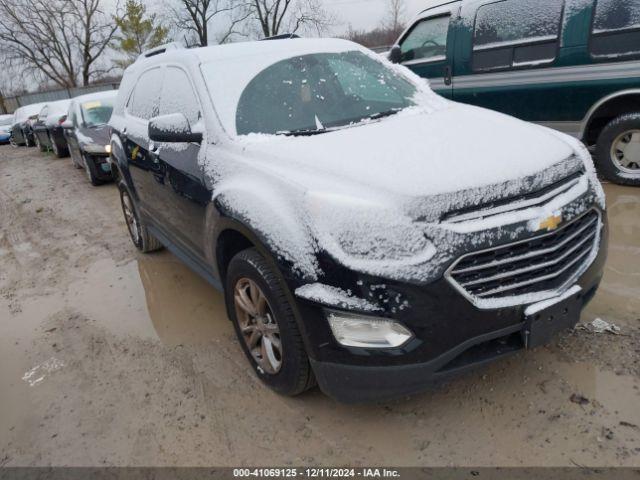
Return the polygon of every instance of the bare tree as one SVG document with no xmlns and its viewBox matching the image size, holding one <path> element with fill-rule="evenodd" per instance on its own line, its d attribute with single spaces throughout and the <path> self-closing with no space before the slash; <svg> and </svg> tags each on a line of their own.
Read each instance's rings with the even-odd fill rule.
<svg viewBox="0 0 640 480">
<path fill-rule="evenodd" d="M 186 43 L 190 45 L 207 46 L 212 41 L 219 43 L 225 43 L 231 36 L 242 33 L 239 26 L 249 17 L 250 13 L 246 6 L 245 0 L 178 0 L 178 7 L 173 7 L 175 27 L 185 34 Z M 225 28 L 217 33 L 213 39 L 210 31 L 211 23 L 215 21 L 221 24 L 225 24 Z"/>
<path fill-rule="evenodd" d="M 96 64 L 111 39 L 116 28 L 101 10 L 101 0 L 0 0 L 0 52 L 11 65 L 22 67 L 23 73 L 33 74 L 35 78 L 64 87 L 77 87 L 79 78 L 85 86 L 90 82 L 91 78 L 103 72 Z"/>
<path fill-rule="evenodd" d="M 78 54 L 74 44 L 74 23 L 67 20 L 73 15 L 69 2 L 62 0 L 0 0 L 0 44 L 6 60 L 12 65 L 20 65 L 26 73 L 33 73 L 64 87 L 77 86 L 77 73 L 76 69 Z"/>
<path fill-rule="evenodd" d="M 93 77 L 104 75 L 111 71 L 114 67 L 104 68 L 99 66 L 97 62 L 110 44 L 118 27 L 116 23 L 105 12 L 102 7 L 102 0 L 67 0 L 72 9 L 72 17 L 75 17 L 76 25 L 74 37 L 79 47 L 81 55 L 81 76 L 83 85 L 88 85 Z"/>
<path fill-rule="evenodd" d="M 386 15 L 383 25 L 386 29 L 395 32 L 401 31 L 404 27 L 406 19 L 406 6 L 404 0 L 388 0 Z"/>
<path fill-rule="evenodd" d="M 274 36 L 283 33 L 295 33 L 304 28 L 309 28 L 321 33 L 327 29 L 334 21 L 333 17 L 324 9 L 320 0 L 249 0 L 249 7 L 253 16 L 259 24 L 262 34 L 266 37 Z"/>
</svg>

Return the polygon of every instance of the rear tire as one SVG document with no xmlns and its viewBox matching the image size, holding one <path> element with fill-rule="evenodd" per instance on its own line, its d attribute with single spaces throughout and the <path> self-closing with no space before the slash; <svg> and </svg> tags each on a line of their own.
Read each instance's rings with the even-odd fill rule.
<svg viewBox="0 0 640 480">
<path fill-rule="evenodd" d="M 51 138 L 51 142 L 52 150 L 54 154 L 57 158 L 62 158 L 66 156 L 67 152 L 63 149 L 59 148 L 55 139 Z"/>
<path fill-rule="evenodd" d="M 228 314 L 234 325 L 235 330 L 244 352 L 257 375 L 268 387 L 281 394 L 289 396 L 299 395 L 315 385 L 315 379 L 292 308 L 287 298 L 283 284 L 265 258 L 254 247 L 239 253 L 230 261 L 226 278 L 225 297 Z"/>
<path fill-rule="evenodd" d="M 640 185 L 640 112 L 619 116 L 607 124 L 598 137 L 595 159 L 598 171 L 604 177 L 611 182 L 623 185 L 631 185 L 636 186 Z"/>
<path fill-rule="evenodd" d="M 138 250 L 144 253 L 148 253 L 162 249 L 163 245 L 154 237 L 150 234 L 147 228 L 140 219 L 137 207 L 124 181 L 118 182 L 118 188 L 120 192 L 121 205 L 131 240 Z"/>
</svg>

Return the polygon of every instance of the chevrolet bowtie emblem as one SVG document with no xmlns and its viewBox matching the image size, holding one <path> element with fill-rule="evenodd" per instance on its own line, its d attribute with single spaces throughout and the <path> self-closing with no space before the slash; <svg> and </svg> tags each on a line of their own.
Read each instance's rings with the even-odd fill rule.
<svg viewBox="0 0 640 480">
<path fill-rule="evenodd" d="M 556 230 L 561 223 L 563 219 L 561 214 L 556 214 L 558 215 L 553 215 L 541 221 L 539 225 L 538 230 L 544 230 L 551 231 Z"/>
</svg>

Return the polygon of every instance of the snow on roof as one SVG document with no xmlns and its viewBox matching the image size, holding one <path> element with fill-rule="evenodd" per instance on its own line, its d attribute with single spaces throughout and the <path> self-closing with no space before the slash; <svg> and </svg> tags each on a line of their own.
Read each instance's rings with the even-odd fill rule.
<svg viewBox="0 0 640 480">
<path fill-rule="evenodd" d="M 42 103 L 36 103 L 21 107 L 16 110 L 15 115 L 16 121 L 22 122 L 27 119 L 31 116 L 38 114 L 42 108 L 46 104 Z"/>
<path fill-rule="evenodd" d="M 326 38 L 320 39 L 289 39 L 264 41 L 242 42 L 227 44 L 196 49 L 192 50 L 203 63 L 225 59 L 242 59 L 246 62 L 249 57 L 260 57 L 266 55 L 283 59 L 298 55 L 325 52 L 340 52 L 352 50 L 363 50 L 362 46 L 347 40 Z"/>
<path fill-rule="evenodd" d="M 82 102 L 94 100 L 113 98 L 117 97 L 118 90 L 109 90 L 105 91 L 101 91 L 74 97 L 73 100 L 78 102 Z"/>
</svg>

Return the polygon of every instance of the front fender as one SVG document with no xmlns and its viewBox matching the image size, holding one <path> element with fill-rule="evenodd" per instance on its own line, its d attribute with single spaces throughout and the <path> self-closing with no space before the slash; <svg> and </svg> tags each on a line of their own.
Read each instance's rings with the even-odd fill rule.
<svg viewBox="0 0 640 480">
<path fill-rule="evenodd" d="M 307 281 L 317 281 L 319 270 L 316 255 L 317 249 L 309 228 L 302 204 L 302 192 L 292 191 L 292 187 L 278 188 L 274 185 L 269 185 L 262 179 L 257 176 L 243 176 L 217 185 L 214 189 L 213 207 L 221 218 L 212 218 L 210 223 L 216 233 L 216 238 L 223 230 L 225 224 L 231 221 L 249 231 L 267 248 L 278 263 L 288 265 L 293 275 Z"/>
</svg>

